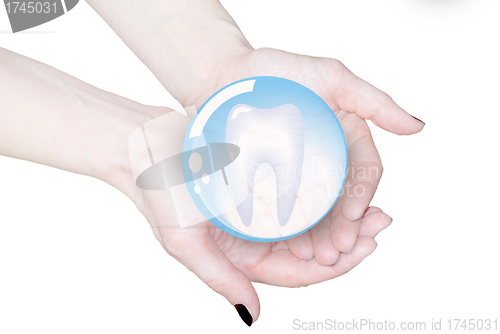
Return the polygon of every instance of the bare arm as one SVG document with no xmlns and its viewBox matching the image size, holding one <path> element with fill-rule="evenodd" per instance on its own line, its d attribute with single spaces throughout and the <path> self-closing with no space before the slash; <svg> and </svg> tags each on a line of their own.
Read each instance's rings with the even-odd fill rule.
<svg viewBox="0 0 500 334">
<path fill-rule="evenodd" d="M 0 154 L 11 157 L 30 161 L 106 180 L 110 170 L 120 171 L 122 166 L 128 166 L 128 161 L 123 161 L 127 153 L 125 146 L 129 133 L 149 118 L 145 115 L 131 110 L 145 108 L 139 104 L 99 89 L 83 82 L 54 68 L 10 51 L 0 48 Z"/>
</svg>

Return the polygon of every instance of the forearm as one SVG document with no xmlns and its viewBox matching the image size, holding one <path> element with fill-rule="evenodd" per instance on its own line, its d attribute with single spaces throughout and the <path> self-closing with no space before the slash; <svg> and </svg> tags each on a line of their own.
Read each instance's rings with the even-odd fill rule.
<svg viewBox="0 0 500 334">
<path fill-rule="evenodd" d="M 214 81 L 212 76 L 218 76 L 218 73 L 210 73 L 207 69 L 217 70 L 219 64 L 225 60 L 249 51 L 251 47 L 233 20 L 217 0 L 165 0 L 161 1 L 151 0 L 126 1 L 120 0 L 86 0 L 114 30 L 130 48 L 151 70 L 174 97 L 187 107 L 197 88 Z"/>
<path fill-rule="evenodd" d="M 96 88 L 51 67 L 7 50 L 0 48 L 0 155 L 26 160 L 106 180 L 110 170 L 123 169 L 128 136 L 142 121 L 140 113 L 133 113 L 117 103 L 121 98 Z"/>
</svg>

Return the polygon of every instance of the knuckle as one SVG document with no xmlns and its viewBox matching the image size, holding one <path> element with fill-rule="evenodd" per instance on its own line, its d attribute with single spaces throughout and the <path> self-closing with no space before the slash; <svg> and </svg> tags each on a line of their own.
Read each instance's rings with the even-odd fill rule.
<svg viewBox="0 0 500 334">
<path fill-rule="evenodd" d="M 211 288 L 211 289 L 217 293 L 222 295 L 224 290 L 224 287 L 228 285 L 227 284 L 223 278 L 219 278 L 215 279 L 209 279 L 204 282 Z"/>
<path fill-rule="evenodd" d="M 330 59 L 331 66 L 336 70 L 342 71 L 346 69 L 346 67 L 340 60 L 331 58 L 333 59 Z"/>
</svg>

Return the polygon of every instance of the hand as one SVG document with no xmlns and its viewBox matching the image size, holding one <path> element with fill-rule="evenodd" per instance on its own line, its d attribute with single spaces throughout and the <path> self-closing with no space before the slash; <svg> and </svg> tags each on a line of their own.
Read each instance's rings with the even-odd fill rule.
<svg viewBox="0 0 500 334">
<path fill-rule="evenodd" d="M 349 173 L 346 185 L 351 191 L 345 190 L 332 210 L 324 219 L 310 230 L 294 238 L 284 241 L 268 243 L 257 243 L 238 239 L 219 230 L 207 222 L 188 229 L 167 228 L 176 219 L 165 208 L 165 199 L 162 195 L 143 192 L 138 206 L 152 224 L 157 238 L 168 252 L 196 274 L 213 289 L 224 296 L 233 304 L 245 304 L 255 322 L 259 314 L 259 301 L 250 281 L 290 287 L 304 286 L 333 278 L 348 272 L 375 249 L 376 244 L 373 239 L 378 232 L 389 225 L 392 219 L 378 208 L 369 208 L 369 204 L 375 192 L 382 173 L 382 165 L 365 119 L 369 119 L 382 128 L 398 134 L 410 134 L 420 131 L 424 124 L 405 112 L 395 104 L 389 96 L 355 76 L 338 61 L 331 59 L 301 56 L 270 49 L 261 49 L 231 57 L 224 63 L 219 76 L 211 83 L 193 87 L 199 94 L 183 101 L 185 105 L 200 105 L 215 91 L 232 82 L 243 78 L 261 75 L 279 76 L 302 83 L 317 93 L 329 104 L 341 123 L 346 137 L 350 162 L 349 167 L 357 173 Z M 168 132 L 180 137 L 184 136 L 184 131 L 175 126 Z M 357 172 L 362 170 L 369 171 L 365 174 Z"/>
<path fill-rule="evenodd" d="M 212 288 L 226 297 L 232 304 L 245 304 L 254 320 L 259 316 L 258 298 L 249 280 L 288 286 L 301 286 L 338 276 L 349 270 L 375 248 L 372 239 L 377 232 L 388 224 L 389 218 L 378 209 L 374 208 L 367 212 L 372 214 L 362 219 L 357 247 L 351 254 L 343 256 L 335 267 L 321 266 L 316 260 L 306 261 L 294 254 L 290 246 L 293 241 L 273 243 L 254 243 L 241 240 L 222 233 L 208 222 L 186 229 L 180 229 L 176 223 L 175 211 L 170 207 L 164 192 L 144 191 L 137 187 L 131 171 L 127 141 L 131 132 L 143 124 L 170 111 L 166 108 L 145 106 L 93 87 L 50 67 L 0 48 L 1 67 L 0 71 L 5 79 L 4 105 L 9 107 L 0 113 L 3 143 L 0 147 L 0 154 L 32 161 L 102 179 L 128 195 L 150 222 L 155 234 L 167 251 L 184 264 Z M 185 130 L 172 122 L 171 128 L 164 130 L 181 144 Z M 31 92 L 37 92 L 27 99 L 25 93 L 11 88 L 20 86 L 29 87 Z"/>
<path fill-rule="evenodd" d="M 186 99 L 185 103 L 198 106 L 215 91 L 232 82 L 248 77 L 264 75 L 277 76 L 293 80 L 306 86 L 315 92 L 327 102 L 338 118 L 344 130 L 348 147 L 350 173 L 346 182 L 346 189 L 330 214 L 309 232 L 293 239 L 288 242 L 292 252 L 299 257 L 306 259 L 313 255 L 320 264 L 329 265 L 336 261 L 340 253 L 345 253 L 353 248 L 360 228 L 360 220 L 372 199 L 382 174 L 382 164 L 368 127 L 366 120 L 370 120 L 381 128 L 400 135 L 406 135 L 418 132 L 424 127 L 424 123 L 405 112 L 386 94 L 354 75 L 342 63 L 335 59 L 308 57 L 271 49 L 248 50 L 236 52 L 223 63 L 219 65 L 220 73 L 210 84 L 206 82 L 192 90 L 200 93 L 191 99 Z"/>
<path fill-rule="evenodd" d="M 143 2 L 114 0 L 105 2 L 87 0 L 152 71 L 172 95 L 184 106 L 199 106 L 211 95 L 224 86 L 242 78 L 265 75 L 283 77 L 296 81 L 313 90 L 329 104 L 342 125 L 347 140 L 350 171 L 368 171 L 363 178 L 359 173 L 348 174 L 345 189 L 362 189 L 357 195 L 346 191 L 328 215 L 310 231 L 286 241 L 274 243 L 252 243 L 238 239 L 223 233 L 207 223 L 188 229 L 165 227 L 177 219 L 165 206 L 165 199 L 158 194 L 133 195 L 138 206 L 152 224 L 156 236 L 166 250 L 197 275 L 213 289 L 223 295 L 233 304 L 245 304 L 254 321 L 259 315 L 258 298 L 249 280 L 284 286 L 302 286 L 333 278 L 350 270 L 375 249 L 374 235 L 391 222 L 390 217 L 375 208 L 367 209 L 376 189 L 382 173 L 382 165 L 366 122 L 368 119 L 380 127 L 397 134 L 412 134 L 421 130 L 424 124 L 399 108 L 389 96 L 355 76 L 338 61 L 333 59 L 307 57 L 270 49 L 253 50 L 233 20 L 217 1 L 169 0 L 160 2 L 149 0 Z M 116 15 L 117 9 L 131 15 Z"/>
<path fill-rule="evenodd" d="M 211 82 L 204 82 L 191 90 L 199 93 L 183 100 L 184 105 L 200 106 L 210 95 L 227 84 L 243 78 L 264 75 L 279 76 L 301 83 L 314 91 L 328 103 L 341 123 L 346 137 L 350 162 L 348 167 L 356 173 L 349 173 L 344 192 L 331 212 L 319 223 L 310 230 L 294 238 L 285 241 L 270 243 L 254 243 L 238 239 L 215 228 L 209 223 L 191 231 L 172 229 L 160 229 L 155 233 L 168 252 L 185 265 L 218 293 L 222 294 L 233 304 L 240 303 L 246 305 L 255 321 L 259 314 L 258 298 L 250 281 L 290 287 L 302 286 L 327 280 L 343 274 L 350 270 L 375 249 L 376 244 L 373 239 L 379 231 L 389 225 L 392 219 L 378 208 L 368 208 L 379 182 L 382 172 L 382 164 L 365 120 L 370 120 L 380 127 L 396 134 L 412 134 L 421 130 L 424 124 L 399 108 L 389 96 L 354 75 L 339 61 L 332 59 L 307 57 L 270 49 L 259 49 L 235 54 L 220 65 L 220 74 Z M 155 216 L 155 206 L 150 206 L 145 217 Z M 214 73 L 211 69 L 207 69 L 209 73 Z"/>
</svg>

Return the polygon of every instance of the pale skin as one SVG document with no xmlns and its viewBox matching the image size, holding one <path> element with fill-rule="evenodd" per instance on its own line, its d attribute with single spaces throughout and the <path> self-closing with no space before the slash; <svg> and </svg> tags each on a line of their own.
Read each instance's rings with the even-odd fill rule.
<svg viewBox="0 0 500 334">
<path fill-rule="evenodd" d="M 244 305 L 255 322 L 260 312 L 259 300 L 251 281 L 293 287 L 305 286 L 334 278 L 348 272 L 376 249 L 375 236 L 393 220 L 379 208 L 369 206 L 381 177 L 382 165 L 367 124 L 367 120 L 388 131 L 401 135 L 409 135 L 421 131 L 425 124 L 404 111 L 386 94 L 354 75 L 339 60 L 304 56 L 271 49 L 253 49 L 219 1 L 175 0 L 154 1 L 88 0 L 89 4 L 98 12 L 156 76 L 168 91 L 184 106 L 199 106 L 215 91 L 232 82 L 247 77 L 263 75 L 279 76 L 296 81 L 313 90 L 329 104 L 341 123 L 347 140 L 350 166 L 372 168 L 381 171 L 362 178 L 355 174 L 349 176 L 347 181 L 353 186 L 360 185 L 365 190 L 362 196 L 344 194 L 326 217 L 309 231 L 289 240 L 270 243 L 258 243 L 241 240 L 222 232 L 208 222 L 189 228 L 174 228 L 177 224 L 175 213 L 165 204 L 164 193 L 141 190 L 137 187 L 131 171 L 127 142 L 129 134 L 142 124 L 171 110 L 163 107 L 146 106 L 98 89 L 53 68 L 0 48 L 0 91 L 9 93 L 0 95 L 0 154 L 31 161 L 98 178 L 117 188 L 133 201 L 152 226 L 154 234 L 165 250 L 231 303 Z M 184 136 L 173 123 L 169 132 L 174 136 Z M 26 87 L 22 92 L 14 87 Z"/>
</svg>

